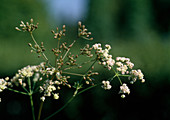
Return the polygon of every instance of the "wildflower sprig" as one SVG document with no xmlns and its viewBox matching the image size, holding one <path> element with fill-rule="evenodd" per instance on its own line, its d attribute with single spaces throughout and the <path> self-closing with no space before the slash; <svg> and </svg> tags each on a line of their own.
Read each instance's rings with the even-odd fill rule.
<svg viewBox="0 0 170 120">
<path fill-rule="evenodd" d="M 93 40 L 93 38 L 91 36 L 90 38 L 91 32 L 88 32 L 88 30 L 85 26 L 84 24 L 83 26 L 80 20 L 78 23 L 78 37 L 82 37 L 84 39 L 89 40 Z"/>
<path fill-rule="evenodd" d="M 45 53 L 46 49 L 42 41 L 39 45 L 32 33 L 38 28 L 38 23 L 36 24 L 33 23 L 33 19 L 31 19 L 30 23 L 21 21 L 20 28 L 16 26 L 16 30 L 25 32 L 29 33 L 33 42 L 27 44 L 31 47 L 31 52 L 38 54 L 38 58 L 43 58 L 42 62 L 38 65 L 29 65 L 19 70 L 12 78 L 6 77 L 5 79 L 1 78 L 0 81 L 0 92 L 3 92 L 4 90 L 8 90 L 25 95 L 28 95 L 30 98 L 30 100 L 32 111 L 33 120 L 35 120 L 34 105 L 32 95 L 39 92 L 41 104 L 39 109 L 38 120 L 40 120 L 41 113 L 43 105 L 47 98 L 52 96 L 52 98 L 56 100 L 60 98 L 62 87 L 66 87 L 69 89 L 74 89 L 72 96 L 65 105 L 52 114 L 46 118 L 46 120 L 50 118 L 66 107 L 73 99 L 82 93 L 97 86 L 101 86 L 105 90 L 109 90 L 113 88 L 112 85 L 113 80 L 117 78 L 120 83 L 120 90 L 118 93 L 122 95 L 120 96 L 124 99 L 127 94 L 130 94 L 130 90 L 127 84 L 128 82 L 132 84 L 138 80 L 145 83 L 144 75 L 140 69 L 134 70 L 134 63 L 131 62 L 129 58 L 112 56 L 109 52 L 111 50 L 111 46 L 107 43 L 103 48 L 101 43 L 97 43 L 91 46 L 88 44 L 79 50 L 76 55 L 71 52 L 72 47 L 77 43 L 75 39 L 70 45 L 65 42 L 61 40 L 66 34 L 66 27 L 64 24 L 61 31 L 57 26 L 56 31 L 52 30 L 54 37 L 53 37 L 57 42 L 57 46 L 51 50 L 54 54 L 54 64 L 48 59 Z M 78 22 L 78 37 L 88 40 L 94 40 L 90 36 L 91 34 L 81 22 Z M 96 80 L 95 76 L 101 74 L 95 68 L 96 65 L 101 65 L 105 68 L 102 70 L 112 72 L 112 77 L 104 80 Z M 84 61 L 79 61 L 81 56 L 85 56 L 89 59 Z M 127 82 L 122 82 L 121 77 L 127 77 Z M 18 90 L 13 86 L 21 87 L 23 89 Z M 88 65 L 89 65 L 87 70 L 81 69 Z M 77 76 L 76 80 L 70 76 Z M 77 68 L 77 72 L 73 72 L 76 70 Z"/>
</svg>

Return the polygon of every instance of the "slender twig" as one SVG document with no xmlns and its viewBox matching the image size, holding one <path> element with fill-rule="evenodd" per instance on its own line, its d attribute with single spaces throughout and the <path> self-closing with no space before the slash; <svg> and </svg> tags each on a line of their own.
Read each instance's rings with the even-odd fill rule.
<svg viewBox="0 0 170 120">
<path fill-rule="evenodd" d="M 113 70 L 115 74 L 115 77 L 116 75 L 118 79 L 121 85 L 122 85 L 122 82 L 120 78 L 118 73 L 113 69 Z"/>
<path fill-rule="evenodd" d="M 91 67 L 95 65 L 94 64 L 98 61 L 96 60 L 95 60 L 88 69 L 80 81 L 80 84 L 84 78 L 84 76 L 86 76 L 91 68 L 93 68 Z"/>
<path fill-rule="evenodd" d="M 75 73 L 67 72 L 61 72 L 64 74 L 68 74 L 78 76 L 85 76 L 82 74 Z"/>
<path fill-rule="evenodd" d="M 114 75 L 110 80 L 110 82 L 116 77 L 118 76 Z"/>
<path fill-rule="evenodd" d="M 94 85 L 89 87 L 85 89 L 84 89 L 77 93 L 77 96 L 88 90 L 97 86 L 101 84 L 96 84 Z"/>
<path fill-rule="evenodd" d="M 78 65 L 65 68 L 62 70 L 73 69 L 78 68 L 78 67 L 86 64 L 92 62 L 96 60 L 97 59 L 92 59 L 94 60 L 90 60 L 82 63 Z"/>
<path fill-rule="evenodd" d="M 50 67 L 51 65 L 49 61 L 44 52 L 41 52 L 40 53 L 43 57 L 46 62 L 47 62 Z M 37 45 L 39 49 L 41 49 L 41 51 L 42 51 L 41 47 L 39 46 L 34 37 L 31 31 L 30 34 L 33 41 L 35 44 L 36 45 Z"/>
<path fill-rule="evenodd" d="M 70 49 L 69 47 L 65 54 L 63 58 L 63 62 L 66 56 L 70 50 Z M 69 46 L 73 46 L 76 41 L 72 41 L 74 42 Z"/>
</svg>

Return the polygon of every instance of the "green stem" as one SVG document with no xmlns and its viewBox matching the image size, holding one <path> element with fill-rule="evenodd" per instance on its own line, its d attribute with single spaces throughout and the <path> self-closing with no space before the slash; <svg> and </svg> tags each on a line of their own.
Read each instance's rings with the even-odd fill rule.
<svg viewBox="0 0 170 120">
<path fill-rule="evenodd" d="M 63 69 L 63 70 L 72 69 L 78 68 L 78 67 L 86 64 L 94 61 L 96 59 L 92 59 L 94 60 L 91 60 L 84 62 L 79 65 L 68 67 Z"/>
<path fill-rule="evenodd" d="M 114 72 L 116 77 L 117 77 L 121 85 L 122 85 L 122 82 L 120 78 L 118 73 L 113 69 Z"/>
<path fill-rule="evenodd" d="M 67 72 L 63 72 L 61 73 L 68 74 L 78 76 L 85 76 L 83 74 L 73 73 Z"/>
<path fill-rule="evenodd" d="M 63 58 L 63 62 L 66 56 L 70 50 L 70 49 L 69 47 L 65 54 Z M 74 42 L 69 46 L 73 46 L 76 41 L 72 41 Z"/>
<path fill-rule="evenodd" d="M 131 75 L 118 75 L 121 77 L 129 77 Z"/>
<path fill-rule="evenodd" d="M 40 120 L 42 108 L 43 108 L 43 103 L 45 102 L 41 101 L 40 108 L 39 109 L 38 120 Z"/>
<path fill-rule="evenodd" d="M 33 92 L 31 88 L 31 82 L 30 77 L 28 77 L 28 81 L 29 89 L 29 93 L 31 105 L 32 110 L 32 114 L 33 120 L 35 120 L 35 116 L 34 109 L 33 100 L 32 96 Z"/>
<path fill-rule="evenodd" d="M 94 67 L 94 64 L 98 61 L 96 60 L 95 60 L 86 72 L 80 81 L 81 84 L 82 81 L 84 76 L 86 76 L 89 71 L 92 67 L 93 65 Z"/>
<path fill-rule="evenodd" d="M 110 80 L 110 82 L 116 77 L 118 76 L 114 75 Z"/>
<path fill-rule="evenodd" d="M 26 95 L 30 95 L 27 93 L 23 92 L 9 88 L 7 88 L 8 90 L 18 93 Z"/>
<path fill-rule="evenodd" d="M 77 96 L 86 91 L 97 86 L 101 84 L 102 83 L 94 85 L 82 90 L 76 94 L 78 95 Z"/>
<path fill-rule="evenodd" d="M 29 94 L 33 95 L 32 94 L 31 83 L 30 77 L 28 77 L 28 81 L 29 89 Z"/>
<path fill-rule="evenodd" d="M 40 47 L 41 51 L 42 51 L 41 47 L 39 46 L 34 37 L 31 31 L 30 34 L 33 41 L 35 44 L 36 45 L 37 45 L 39 49 Z M 48 64 L 50 66 L 52 65 L 50 64 L 48 59 L 44 53 L 44 52 L 40 52 L 40 53 Z"/>
<path fill-rule="evenodd" d="M 34 107 L 33 103 L 32 94 L 29 95 L 30 97 L 31 106 L 32 110 L 32 114 L 33 120 L 35 120 L 35 118 Z"/>
</svg>

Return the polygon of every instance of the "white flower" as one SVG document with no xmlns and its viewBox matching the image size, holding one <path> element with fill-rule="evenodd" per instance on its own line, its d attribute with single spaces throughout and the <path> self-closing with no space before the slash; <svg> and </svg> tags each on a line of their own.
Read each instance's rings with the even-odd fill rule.
<svg viewBox="0 0 170 120">
<path fill-rule="evenodd" d="M 137 70 L 133 70 L 129 73 L 131 73 L 130 79 L 131 77 L 134 82 L 135 82 L 138 77 L 139 81 L 140 79 L 142 83 L 145 82 L 145 79 L 143 78 L 144 76 L 141 70 L 139 69 Z"/>
<path fill-rule="evenodd" d="M 102 46 L 101 45 L 99 42 L 98 44 L 94 44 L 93 47 L 96 51 L 98 49 Z"/>
<path fill-rule="evenodd" d="M 116 62 L 116 65 L 120 67 L 121 66 L 122 66 L 124 65 L 120 62 Z"/>
<path fill-rule="evenodd" d="M 138 69 L 138 75 L 139 79 L 143 79 L 144 76 L 140 69 Z"/>
<path fill-rule="evenodd" d="M 109 55 L 109 51 L 111 48 L 111 46 L 107 44 L 105 45 L 105 49 L 103 50 L 101 46 L 101 44 L 96 44 L 92 46 L 94 47 L 92 48 L 97 49 L 98 56 L 99 58 L 99 64 L 101 64 L 108 68 L 108 70 L 112 70 L 111 69 L 115 63 L 115 61 L 116 60 L 112 59 L 112 55 Z"/>
<path fill-rule="evenodd" d="M 120 85 L 120 89 L 119 93 L 125 93 L 130 94 L 130 90 L 126 84 L 124 83 L 121 87 Z"/>
<path fill-rule="evenodd" d="M 111 86 L 109 81 L 102 81 L 103 85 L 101 87 L 106 90 L 112 89 L 110 88 L 113 86 Z"/>
<path fill-rule="evenodd" d="M 5 89 L 7 88 L 7 85 L 6 87 L 7 83 L 4 79 L 0 79 L 0 92 L 1 92 Z"/>
<path fill-rule="evenodd" d="M 144 83 L 145 81 L 145 79 L 142 79 L 141 82 Z"/>
<path fill-rule="evenodd" d="M 109 58 L 106 62 L 108 66 L 113 66 L 115 62 L 112 58 Z"/>
<path fill-rule="evenodd" d="M 105 46 L 109 51 L 111 48 L 111 46 L 107 44 Z"/>
<path fill-rule="evenodd" d="M 39 99 L 42 100 L 44 102 L 45 101 L 45 97 L 43 96 Z"/>
<path fill-rule="evenodd" d="M 59 93 L 55 94 L 57 93 L 53 94 L 54 99 L 59 99 Z"/>
<path fill-rule="evenodd" d="M 108 52 L 107 51 L 103 51 L 103 55 L 107 60 L 108 54 Z"/>
<path fill-rule="evenodd" d="M 56 87 L 51 85 L 48 87 L 48 91 L 51 92 L 56 90 Z"/>
<path fill-rule="evenodd" d="M 123 93 L 121 96 L 121 98 L 125 98 L 126 97 Z"/>
<path fill-rule="evenodd" d="M 39 73 L 35 73 L 35 75 L 33 79 L 34 82 L 37 82 L 40 76 L 40 74 Z"/>
<path fill-rule="evenodd" d="M 128 61 L 126 63 L 129 68 L 132 69 L 134 65 L 132 62 Z"/>
</svg>

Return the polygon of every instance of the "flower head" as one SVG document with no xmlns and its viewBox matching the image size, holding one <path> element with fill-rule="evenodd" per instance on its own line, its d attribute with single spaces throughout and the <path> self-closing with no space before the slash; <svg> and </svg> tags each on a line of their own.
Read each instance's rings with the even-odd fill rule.
<svg viewBox="0 0 170 120">
<path fill-rule="evenodd" d="M 130 94 L 130 90 L 126 84 L 124 82 L 121 87 L 120 85 L 120 89 L 119 93 L 125 93 Z"/>
<path fill-rule="evenodd" d="M 101 87 L 106 90 L 112 89 L 110 88 L 113 86 L 111 86 L 109 81 L 102 81 L 102 85 L 103 84 Z"/>
<path fill-rule="evenodd" d="M 102 48 L 100 43 L 96 44 L 94 44 L 93 47 L 96 51 L 99 61 L 99 63 L 103 65 L 109 69 L 107 70 L 111 70 L 111 69 L 115 63 L 115 60 L 111 57 L 113 56 L 109 54 L 109 50 L 111 49 L 111 46 L 107 44 L 105 45 L 105 49 Z"/>
<path fill-rule="evenodd" d="M 2 79 L 0 79 L 0 92 L 1 92 L 5 89 L 7 88 L 7 84 L 6 80 Z"/>
<path fill-rule="evenodd" d="M 141 80 L 142 83 L 145 82 L 144 75 L 140 69 L 136 70 L 133 70 L 129 73 L 132 75 L 128 78 L 132 78 L 132 82 L 134 82 L 138 79 Z"/>
<path fill-rule="evenodd" d="M 54 99 L 59 99 L 59 93 L 54 93 L 56 94 L 53 94 Z"/>
</svg>

